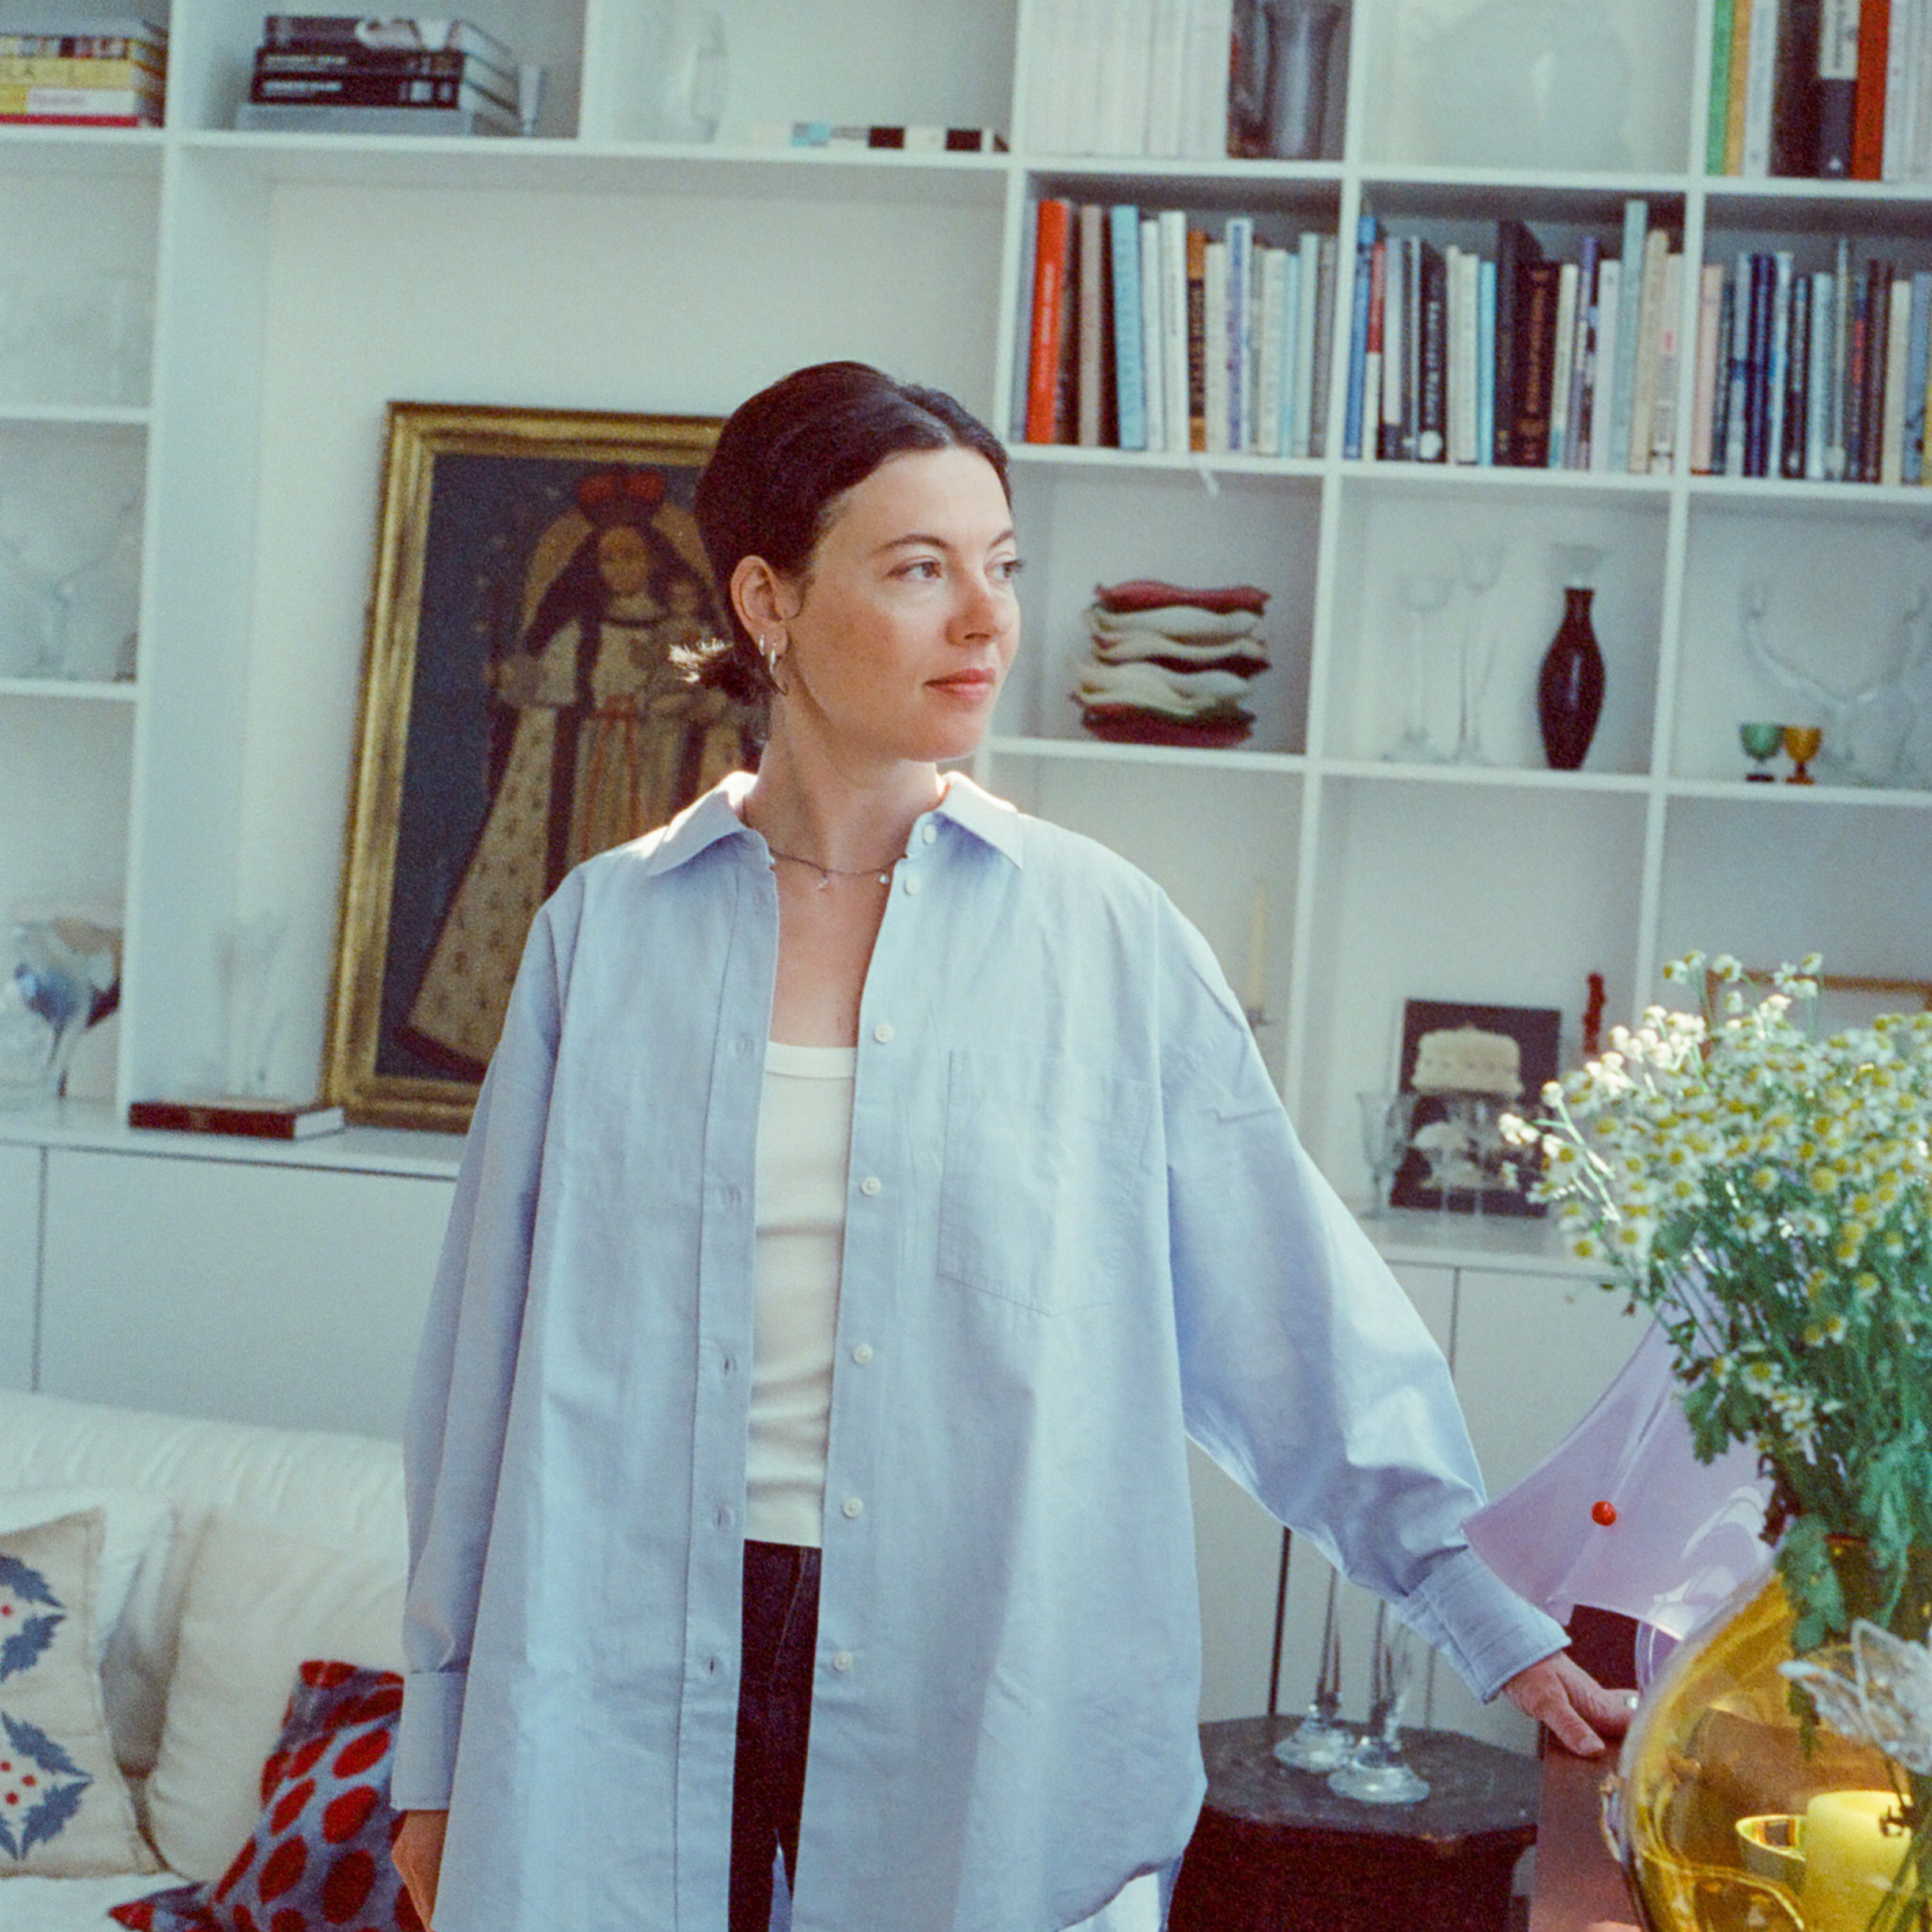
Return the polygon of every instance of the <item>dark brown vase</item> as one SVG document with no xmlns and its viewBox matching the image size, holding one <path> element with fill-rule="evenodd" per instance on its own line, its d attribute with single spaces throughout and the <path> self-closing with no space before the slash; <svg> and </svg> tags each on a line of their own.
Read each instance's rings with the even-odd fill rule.
<svg viewBox="0 0 1932 1932">
<path fill-rule="evenodd" d="M 1605 663 L 1590 622 L 1593 590 L 1574 586 L 1565 588 L 1566 608 L 1562 623 L 1543 659 L 1538 686 L 1538 716 L 1547 761 L 1552 770 L 1576 770 L 1582 764 L 1600 716 L 1605 688 Z"/>
</svg>

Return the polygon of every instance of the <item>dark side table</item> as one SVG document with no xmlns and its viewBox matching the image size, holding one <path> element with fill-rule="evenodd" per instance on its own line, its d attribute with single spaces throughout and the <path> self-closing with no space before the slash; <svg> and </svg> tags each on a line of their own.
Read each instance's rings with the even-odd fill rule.
<svg viewBox="0 0 1932 1932">
<path fill-rule="evenodd" d="M 1299 1718 L 1279 1715 L 1204 1724 L 1200 1731 L 1209 1788 L 1172 1902 L 1172 1932 L 1505 1932 L 1514 1867 L 1536 1838 L 1540 1775 L 1537 1761 L 1445 1731 L 1404 1730 L 1404 1751 L 1432 1790 L 1416 1804 L 1372 1806 L 1342 1798 L 1329 1790 L 1324 1775 L 1287 1768 L 1272 1756 L 1273 1744 L 1293 1729 Z"/>
</svg>

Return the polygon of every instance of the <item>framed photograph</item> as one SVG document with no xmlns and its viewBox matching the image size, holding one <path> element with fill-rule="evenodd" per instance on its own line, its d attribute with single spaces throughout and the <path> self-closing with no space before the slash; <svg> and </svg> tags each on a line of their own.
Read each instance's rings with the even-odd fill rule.
<svg viewBox="0 0 1932 1932">
<path fill-rule="evenodd" d="M 754 716 L 717 693 L 691 686 L 671 660 L 674 649 L 724 630 L 726 614 L 700 545 L 692 508 L 694 482 L 716 439 L 716 420 L 400 402 L 390 404 L 359 736 L 324 1077 L 326 1096 L 360 1122 L 462 1130 L 496 1040 L 530 924 L 544 900 L 578 860 L 652 829 L 754 753 Z"/>
<path fill-rule="evenodd" d="M 1539 1216 L 1545 1209 L 1528 1198 L 1498 1124 L 1503 1114 L 1534 1107 L 1542 1088 L 1558 1071 L 1561 1016 L 1556 1010 L 1412 1000 L 1405 1004 L 1399 1088 L 1414 1103 L 1406 1152 L 1395 1174 L 1390 1199 L 1394 1206 Z"/>
</svg>

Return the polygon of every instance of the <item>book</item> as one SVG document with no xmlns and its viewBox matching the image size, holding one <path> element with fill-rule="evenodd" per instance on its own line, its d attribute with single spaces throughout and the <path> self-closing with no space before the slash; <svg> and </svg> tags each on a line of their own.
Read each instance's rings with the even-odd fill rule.
<svg viewBox="0 0 1932 1932">
<path fill-rule="evenodd" d="M 1804 476 L 1808 481 L 1821 482 L 1827 479 L 1828 450 L 1831 433 L 1835 323 L 1835 279 L 1828 271 L 1818 271 L 1810 275 L 1809 368 L 1806 416 Z"/>
<path fill-rule="evenodd" d="M 1403 237 L 1403 315 L 1402 322 L 1402 362 L 1398 374 L 1398 427 L 1396 451 L 1402 460 L 1418 460 L 1419 433 L 1418 411 L 1422 382 L 1424 275 L 1420 236 Z"/>
<path fill-rule="evenodd" d="M 1446 257 L 1442 248 L 1424 238 L 1419 248 L 1420 298 L 1418 317 L 1418 382 L 1416 404 L 1417 460 L 1430 464 L 1447 460 L 1448 322 Z"/>
<path fill-rule="evenodd" d="M 1887 291 L 1887 345 L 1879 408 L 1880 456 L 1877 482 L 1895 486 L 1903 482 L 1904 448 L 1906 381 L 1910 351 L 1912 284 L 1910 278 L 1893 276 Z"/>
<path fill-rule="evenodd" d="M 1327 454 L 1331 436 L 1328 400 L 1334 361 L 1336 284 L 1340 272 L 1340 237 L 1327 233 L 1318 237 L 1312 362 L 1311 370 L 1312 404 L 1307 415 L 1310 458 L 1319 459 Z"/>
<path fill-rule="evenodd" d="M 753 122 L 748 125 L 746 137 L 748 145 L 807 148 L 845 148 L 918 152 L 1004 152 L 1008 144 L 998 130 L 983 128 L 943 126 L 935 124 L 836 124 L 819 120 L 790 122 Z M 282 58 L 298 59 L 317 56 L 292 54 Z M 258 65 L 264 56 L 258 51 Z"/>
<path fill-rule="evenodd" d="M 1358 460 L 1362 454 L 1364 408 L 1364 380 L 1367 350 L 1373 271 L 1373 256 L 1378 226 L 1377 218 L 1370 213 L 1359 216 L 1351 313 L 1351 328 L 1342 455 L 1346 460 Z"/>
<path fill-rule="evenodd" d="M 1744 91 L 1743 136 L 1738 173 L 1745 178 L 1763 178 L 1770 173 L 1770 137 L 1778 41 L 1784 0 L 1752 0 Z"/>
<path fill-rule="evenodd" d="M 1610 430 L 1611 442 L 1608 467 L 1615 472 L 1625 470 L 1630 443 L 1648 212 L 1648 201 L 1635 196 L 1624 201 L 1615 362 L 1612 378 Z M 1748 0 L 1738 0 L 1740 21 Z"/>
<path fill-rule="evenodd" d="M 1766 475 L 1781 474 L 1791 285 L 1795 268 L 1792 250 L 1780 249 L 1772 252 L 1773 278 L 1766 387 Z"/>
<path fill-rule="evenodd" d="M 1480 466 L 1492 466 L 1496 460 L 1496 418 L 1497 362 L 1496 332 L 1498 294 L 1497 264 L 1485 257 L 1478 259 L 1478 451 L 1476 460 Z"/>
<path fill-rule="evenodd" d="M 1667 474 L 1674 465 L 1679 392 L 1684 259 L 1681 251 L 1670 250 L 1664 259 L 1648 469 L 1653 474 Z"/>
<path fill-rule="evenodd" d="M 280 52 L 266 48 L 257 50 L 254 58 L 254 75 L 316 78 L 352 75 L 388 75 L 472 82 L 514 106 L 518 94 L 517 76 L 473 55 L 448 50 L 379 49 L 314 52 Z M 868 146 L 886 144 L 876 137 L 904 136 L 905 129 L 867 129 Z"/>
<path fill-rule="evenodd" d="M 1186 336 L 1187 372 L 1186 392 L 1188 399 L 1189 450 L 1203 454 L 1209 448 L 1205 356 L 1207 344 L 1206 283 L 1208 242 L 1205 232 L 1190 226 L 1186 230 Z"/>
<path fill-rule="evenodd" d="M 1890 0 L 1861 0 L 1857 46 L 1857 74 L 1854 92 L 1851 178 L 1876 182 L 1882 178 L 1885 98 L 1889 73 Z"/>
<path fill-rule="evenodd" d="M 1112 347 L 1118 427 L 1117 446 L 1124 450 L 1140 452 L 1148 447 L 1148 415 L 1142 340 L 1143 311 L 1141 286 L 1140 211 L 1132 204 L 1114 204 L 1108 211 Z"/>
<path fill-rule="evenodd" d="M 1709 176 L 1722 176 L 1726 172 L 1725 152 L 1734 22 L 1734 0 L 1713 0 L 1711 67 L 1707 99 L 1705 172 Z"/>
<path fill-rule="evenodd" d="M 164 70 L 146 58 L 131 57 L 41 56 L 21 54 L 0 56 L 0 83 L 117 89 L 145 89 L 160 93 L 164 84 Z"/>
<path fill-rule="evenodd" d="M 1586 235 L 1580 245 L 1576 300 L 1562 466 L 1573 469 L 1585 466 L 1586 405 L 1589 386 L 1589 353 L 1601 244 L 1594 235 Z"/>
<path fill-rule="evenodd" d="M 483 117 L 495 114 L 514 129 L 520 124 L 513 102 L 472 81 L 397 74 L 350 73 L 332 76 L 308 76 L 256 74 L 251 79 L 248 98 L 251 102 L 362 107 L 467 109 Z"/>
<path fill-rule="evenodd" d="M 1104 246 L 1106 212 L 1100 205 L 1083 202 L 1078 208 L 1076 325 L 1075 442 L 1085 448 L 1100 447 L 1106 440 L 1105 356 L 1110 296 Z"/>
<path fill-rule="evenodd" d="M 1288 250 L 1265 245 L 1256 250 L 1256 285 L 1259 292 L 1256 308 L 1252 434 L 1251 447 L 1259 454 L 1278 457 L 1282 452 L 1282 398 Z"/>
<path fill-rule="evenodd" d="M 1746 99 L 1750 62 L 1751 21 L 1755 0 L 1733 0 L 1731 54 L 1726 94 L 1724 176 L 1735 177 L 1742 173 L 1746 117 Z M 1637 258 L 1626 248 L 1624 259 L 1634 266 Z"/>
<path fill-rule="evenodd" d="M 1227 280 L 1228 448 L 1233 452 L 1251 452 L 1255 444 L 1255 385 L 1256 340 L 1254 314 L 1254 224 L 1251 216 L 1230 216 L 1224 224 Z"/>
<path fill-rule="evenodd" d="M 1229 362 L 1229 250 L 1226 238 L 1206 240 L 1203 254 L 1202 348 L 1204 445 L 1206 453 L 1220 454 L 1230 452 L 1229 428 L 1232 394 Z"/>
<path fill-rule="evenodd" d="M 1478 464 L 1480 407 L 1478 376 L 1480 350 L 1478 257 L 1471 250 L 1458 249 L 1454 252 L 1449 285 L 1449 460 L 1456 464 Z"/>
<path fill-rule="evenodd" d="M 1746 426 L 1749 400 L 1749 352 L 1753 272 L 1750 253 L 1741 250 L 1730 284 L 1731 328 L 1726 384 L 1725 422 L 1721 473 L 1734 477 L 1744 475 L 1748 440 Z"/>
<path fill-rule="evenodd" d="M 1300 238 L 1298 296 L 1300 304 L 1294 387 L 1294 440 L 1288 453 L 1299 458 L 1321 455 L 1325 444 L 1327 392 L 1324 376 L 1318 379 L 1317 370 L 1326 371 L 1332 326 L 1332 284 L 1336 239 L 1310 232 Z"/>
<path fill-rule="evenodd" d="M 1720 333 L 1724 309 L 1724 270 L 1720 263 L 1705 263 L 1700 272 L 1696 358 L 1692 410 L 1690 466 L 1693 475 L 1712 474 L 1712 453 L 1716 424 Z"/>
<path fill-rule="evenodd" d="M 1512 386 L 1516 420 L 1513 432 L 1514 460 L 1519 466 L 1538 467 L 1546 462 L 1552 393 L 1550 390 L 1562 265 L 1545 259 L 1525 264 L 1520 270 L 1521 286 L 1516 322 L 1516 340 L 1514 375 Z"/>
<path fill-rule="evenodd" d="M 1632 474 L 1648 472 L 1654 432 L 1659 358 L 1662 346 L 1666 278 L 1670 252 L 1667 232 L 1659 228 L 1647 232 L 1641 256 L 1642 268 L 1639 296 L 1636 346 L 1634 356 L 1629 430 L 1624 467 Z"/>
<path fill-rule="evenodd" d="M 1508 466 L 1526 461 L 1515 445 L 1516 372 L 1518 359 L 1517 320 L 1522 308 L 1522 268 L 1542 258 L 1542 250 L 1532 232 L 1518 218 L 1504 218 L 1496 223 L 1496 312 L 1495 327 L 1494 461 Z"/>
<path fill-rule="evenodd" d="M 1912 107 L 1916 80 L 1915 64 L 1922 10 L 1919 0 L 1891 0 L 1883 116 L 1880 143 L 1880 179 L 1895 182 L 1907 177 L 1906 158 L 1912 146 Z"/>
<path fill-rule="evenodd" d="M 1731 394 L 1730 377 L 1730 346 L 1734 324 L 1735 279 L 1729 271 L 1723 271 L 1722 292 L 1717 332 L 1716 368 L 1710 429 L 1712 474 L 1726 474 Z"/>
<path fill-rule="evenodd" d="M 244 100 L 236 107 L 234 127 L 241 131 L 420 136 L 507 136 L 519 133 L 519 124 L 495 109 L 486 112 L 465 107 L 350 106 L 320 103 L 258 102 Z"/>
<path fill-rule="evenodd" d="M 503 42 L 467 20 L 446 17 L 396 17 L 270 14 L 265 16 L 260 45 L 266 49 L 321 51 L 354 46 L 454 51 L 473 54 L 511 73 L 520 64 L 516 54 Z"/>
<path fill-rule="evenodd" d="M 1304 304 L 1302 301 L 1303 254 L 1299 247 L 1283 249 L 1283 282 L 1277 453 L 1286 458 L 1294 455 L 1298 441 L 1305 446 L 1305 431 L 1299 421 L 1299 373 L 1303 359 Z"/>
<path fill-rule="evenodd" d="M 301 1102 L 256 1097 L 220 1096 L 198 1100 L 140 1100 L 128 1106 L 128 1124 L 131 1127 L 182 1132 L 226 1134 L 271 1139 L 302 1140 L 343 1130 L 346 1123 L 344 1108 L 318 1102 Z"/>
<path fill-rule="evenodd" d="M 1028 370 L 1025 440 L 1036 444 L 1057 441 L 1055 393 L 1065 325 L 1072 242 L 1072 204 L 1063 198 L 1043 197 L 1037 205 L 1033 296 L 1030 335 L 1032 349 Z"/>
<path fill-rule="evenodd" d="M 1386 270 L 1388 244 L 1386 236 L 1378 236 L 1371 252 L 1368 323 L 1362 380 L 1364 393 L 1360 454 L 1364 460 L 1373 460 L 1377 454 L 1382 403 L 1386 305 Z"/>
<path fill-rule="evenodd" d="M 1163 282 L 1160 224 L 1156 217 L 1143 215 L 1139 220 L 1141 340 L 1145 430 L 1143 448 L 1159 452 L 1168 448 L 1165 401 L 1166 360 L 1162 345 L 1162 295 Z"/>
<path fill-rule="evenodd" d="M 1580 272 L 1577 263 L 1567 261 L 1559 266 L 1550 376 L 1550 400 L 1547 436 L 1541 466 L 1556 470 L 1566 467 L 1570 410 L 1576 312 L 1579 302 Z"/>
<path fill-rule="evenodd" d="M 1413 237 L 1390 237 L 1386 250 L 1382 331 L 1382 349 L 1379 395 L 1377 400 L 1378 454 L 1382 460 L 1404 460 L 1406 454 L 1403 437 L 1404 400 L 1411 378 L 1413 338 L 1409 269 Z"/>
<path fill-rule="evenodd" d="M 1622 310 L 1622 265 L 1619 258 L 1606 256 L 1600 260 L 1598 268 L 1597 337 L 1593 358 L 1589 469 L 1598 474 L 1613 470 L 1616 445 L 1610 425 L 1612 389 L 1618 356 Z"/>
<path fill-rule="evenodd" d="M 1810 178 L 1817 172 L 1819 118 L 1819 39 L 1821 22 L 1821 0 L 1782 0 L 1774 56 L 1770 124 L 1768 171 L 1772 176 Z"/>
<path fill-rule="evenodd" d="M 1846 477 L 1850 423 L 1847 396 L 1850 365 L 1853 297 L 1848 240 L 1840 235 L 1836 245 L 1832 308 L 1833 331 L 1832 368 L 1828 388 L 1830 412 L 1826 460 L 1828 480 L 1841 480 Z"/>
<path fill-rule="evenodd" d="M 1817 106 L 1816 174 L 1826 178 L 1846 178 L 1852 168 L 1858 57 L 1859 0 L 1821 0 L 1816 61 Z"/>
<path fill-rule="evenodd" d="M 1768 399 L 1774 264 L 1768 252 L 1754 250 L 1748 260 L 1748 330 L 1743 410 L 1744 454 L 1742 475 L 1760 478 L 1768 473 Z"/>
<path fill-rule="evenodd" d="M 1932 348 L 1932 273 L 1921 271 L 1911 276 L 1903 419 L 1902 482 L 1917 485 L 1926 481 L 1924 460 L 1929 352 Z"/>
<path fill-rule="evenodd" d="M 1014 285 L 1020 311 L 1019 326 L 1014 329 L 1009 390 L 1010 441 L 1016 443 L 1026 441 L 1030 366 L 1034 346 L 1033 336 L 1035 266 L 1039 224 L 1037 203 L 1030 207 L 1020 224 L 1019 253 Z"/>
<path fill-rule="evenodd" d="M 161 95 L 151 87 L 94 88 L 0 82 L 0 121 L 74 125 L 134 125 L 158 124 L 162 115 Z"/>
<path fill-rule="evenodd" d="M 1161 341 L 1163 407 L 1168 451 L 1184 454 L 1192 447 L 1190 391 L 1189 230 L 1184 212 L 1164 209 L 1157 214 L 1161 269 Z"/>
</svg>

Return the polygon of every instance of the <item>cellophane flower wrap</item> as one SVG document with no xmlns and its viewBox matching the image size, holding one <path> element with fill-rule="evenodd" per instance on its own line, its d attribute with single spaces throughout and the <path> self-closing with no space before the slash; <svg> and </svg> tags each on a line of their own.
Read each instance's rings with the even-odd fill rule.
<svg viewBox="0 0 1932 1932">
<path fill-rule="evenodd" d="M 1932 1549 L 1932 1012 L 1890 1016 L 1824 1037 L 1816 1028 L 1818 960 L 1780 970 L 1768 992 L 1751 988 L 1736 959 L 1690 953 L 1666 969 L 1667 978 L 1700 989 L 1700 1012 L 1650 1008 L 1639 1028 L 1614 1029 L 1608 1052 L 1544 1090 L 1544 1118 L 1505 1120 L 1505 1135 L 1542 1160 L 1532 1197 L 1552 1203 L 1572 1254 L 1604 1264 L 1607 1284 L 1653 1311 L 1667 1334 L 1696 1451 L 1707 1461 L 1734 1442 L 1755 1443 L 1772 1477 L 1779 1570 L 1796 1615 L 1794 1650 L 1844 1643 L 1858 1614 L 1906 1639 L 1924 1640 L 1924 1592 L 1908 1586 Z M 1915 1844 L 1885 1922 L 1903 1928 L 1924 1920 L 1932 1866 L 1932 1780 L 1916 1768 L 1900 1784 Z M 1828 1540 L 1862 1538 L 1868 1547 L 1872 1600 L 1848 1606 Z"/>
</svg>

